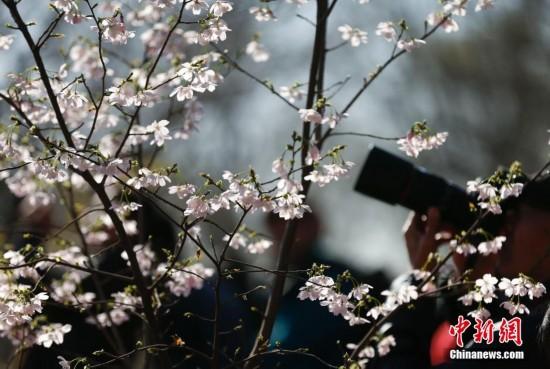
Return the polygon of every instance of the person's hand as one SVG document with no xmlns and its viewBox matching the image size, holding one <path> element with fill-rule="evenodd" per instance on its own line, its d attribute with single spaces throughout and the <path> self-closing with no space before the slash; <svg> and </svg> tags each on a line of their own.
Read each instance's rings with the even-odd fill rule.
<svg viewBox="0 0 550 369">
<path fill-rule="evenodd" d="M 414 269 L 418 269 L 423 266 L 431 253 L 435 252 L 440 245 L 450 240 L 452 236 L 449 230 L 443 230 L 441 222 L 441 214 L 438 208 L 429 208 L 426 215 L 411 212 L 403 228 L 409 259 Z"/>
</svg>

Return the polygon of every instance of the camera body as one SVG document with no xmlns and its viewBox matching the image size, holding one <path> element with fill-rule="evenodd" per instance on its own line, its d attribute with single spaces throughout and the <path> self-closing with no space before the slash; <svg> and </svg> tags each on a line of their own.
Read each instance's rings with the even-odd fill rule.
<svg viewBox="0 0 550 369">
<path fill-rule="evenodd" d="M 462 188 L 439 176 L 430 173 L 425 169 L 373 145 L 369 151 L 366 161 L 354 189 L 361 193 L 392 205 L 400 205 L 420 213 L 425 213 L 429 207 L 436 207 L 440 209 L 442 217 L 442 221 L 451 225 L 457 230 L 466 230 L 474 224 L 479 214 L 474 210 L 475 198 L 471 196 Z M 496 232 L 501 224 L 499 216 L 486 216 L 479 225 L 489 232 Z"/>
</svg>

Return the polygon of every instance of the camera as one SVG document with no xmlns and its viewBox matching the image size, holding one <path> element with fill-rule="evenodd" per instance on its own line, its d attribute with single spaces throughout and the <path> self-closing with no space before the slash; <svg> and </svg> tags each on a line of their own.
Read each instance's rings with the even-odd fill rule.
<svg viewBox="0 0 550 369">
<path fill-rule="evenodd" d="M 459 229 L 467 229 L 474 223 L 477 218 L 476 212 L 471 210 L 471 204 L 475 202 L 475 198 L 471 197 L 464 189 L 437 175 L 430 173 L 425 169 L 380 148 L 372 146 L 369 151 L 366 161 L 354 189 L 363 194 L 393 205 L 397 204 L 420 213 L 425 213 L 429 207 L 436 207 L 440 209 L 443 221 L 452 225 Z"/>
</svg>

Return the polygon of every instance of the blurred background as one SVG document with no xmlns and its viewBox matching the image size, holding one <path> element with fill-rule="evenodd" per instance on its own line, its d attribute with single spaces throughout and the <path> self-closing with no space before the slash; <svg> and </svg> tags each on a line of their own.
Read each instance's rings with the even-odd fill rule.
<svg viewBox="0 0 550 369">
<path fill-rule="evenodd" d="M 428 40 L 428 45 L 400 58 L 371 86 L 350 111 L 350 117 L 337 129 L 392 137 L 403 136 L 414 121 L 427 120 L 432 130 L 449 132 L 448 143 L 436 151 L 422 153 L 416 163 L 461 185 L 469 179 L 490 174 L 499 165 L 507 165 L 515 159 L 523 162 L 528 172 L 536 171 L 547 159 L 550 76 L 550 10 L 544 0 L 517 1 L 497 1 L 494 9 L 478 13 L 470 12 L 466 17 L 457 19 L 461 31 L 451 34 L 439 32 Z M 177 161 L 184 179 L 199 183 L 198 172 L 207 172 L 218 178 L 225 169 L 236 172 L 253 167 L 263 180 L 272 179 L 271 164 L 281 153 L 293 130 L 300 128 L 297 114 L 257 83 L 234 70 L 214 94 L 202 96 L 206 114 L 197 132 L 184 143 L 169 142 L 158 163 L 167 165 Z M 322 245 L 333 258 L 363 270 L 384 268 L 391 276 L 406 271 L 408 262 L 401 234 L 401 226 L 407 214 L 406 210 L 377 202 L 352 191 L 370 144 L 375 144 L 404 156 L 391 141 L 378 141 L 357 137 L 338 136 L 330 139 L 327 148 L 340 143 L 348 146 L 343 157 L 356 163 L 352 176 L 321 189 L 313 185 L 309 202 L 322 221 Z M 250 6 L 258 5 L 259 1 L 237 0 L 235 11 L 225 19 L 233 30 L 223 47 L 243 49 L 257 31 L 272 56 L 266 63 L 255 63 L 245 55 L 238 63 L 262 79 L 272 81 L 276 88 L 307 81 L 314 27 L 296 15 L 314 19 L 314 2 L 298 7 L 279 1 L 268 3 L 278 20 L 259 23 L 247 12 Z M 363 78 L 390 55 L 392 46 L 374 33 L 379 21 L 406 19 L 412 35 L 422 35 L 426 15 L 440 6 L 436 1 L 405 0 L 397 2 L 373 0 L 366 6 L 347 0 L 339 2 L 330 24 L 329 47 L 342 42 L 337 27 L 346 23 L 369 32 L 369 43 L 358 48 L 342 47 L 330 53 L 328 58 L 326 86 L 336 83 L 350 76 L 350 80 L 332 102 L 341 109 L 359 87 Z M 19 35 L 13 47 L 0 58 L 0 89 L 6 86 L 5 74 L 31 65 Z M 28 0 L 21 3 L 24 16 L 43 25 L 52 15 Z M 48 52 L 51 70 L 58 68 L 57 49 L 66 41 L 54 41 Z M 261 214 L 249 218 L 248 225 L 262 230 L 265 226 Z M 138 37 L 129 42 L 129 51 L 141 56 L 142 46 Z M 3 25 L 9 19 L 3 7 L 0 16 Z M 11 206 L 2 209 L 6 225 Z M 3 197 L 13 202 L 3 189 Z"/>
</svg>

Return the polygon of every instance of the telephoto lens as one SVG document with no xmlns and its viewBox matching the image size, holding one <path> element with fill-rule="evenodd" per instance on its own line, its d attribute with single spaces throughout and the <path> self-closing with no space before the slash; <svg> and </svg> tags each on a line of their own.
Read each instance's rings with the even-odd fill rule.
<svg viewBox="0 0 550 369">
<path fill-rule="evenodd" d="M 429 207 L 436 207 L 440 209 L 443 221 L 452 225 L 459 229 L 467 229 L 473 224 L 477 217 L 476 213 L 471 211 L 470 203 L 476 201 L 468 195 L 465 190 L 441 177 L 430 173 L 423 168 L 375 146 L 370 148 L 366 161 L 355 186 L 355 190 L 366 195 L 393 205 L 397 204 L 420 213 L 425 213 Z"/>
</svg>

